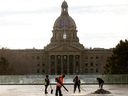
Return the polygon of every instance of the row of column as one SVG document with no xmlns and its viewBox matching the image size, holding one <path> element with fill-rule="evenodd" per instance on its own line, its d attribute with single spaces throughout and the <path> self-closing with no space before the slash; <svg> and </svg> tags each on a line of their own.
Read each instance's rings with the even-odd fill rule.
<svg viewBox="0 0 128 96">
<path fill-rule="evenodd" d="M 50 63 L 49 66 L 50 64 L 49 68 L 50 68 L 49 72 L 52 74 L 61 74 L 59 73 L 70 74 L 79 73 L 80 69 L 79 71 L 80 67 L 80 55 L 51 55 L 49 61 L 50 59 Z"/>
</svg>

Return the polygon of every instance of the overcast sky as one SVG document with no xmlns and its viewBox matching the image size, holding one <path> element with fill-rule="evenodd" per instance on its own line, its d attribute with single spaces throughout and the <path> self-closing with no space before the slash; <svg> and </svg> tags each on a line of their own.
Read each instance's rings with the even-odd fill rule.
<svg viewBox="0 0 128 96">
<path fill-rule="evenodd" d="M 0 48 L 5 47 L 12 49 L 29 49 L 35 47 L 33 48 L 41 49 L 49 43 L 52 36 L 53 25 L 58 16 L 60 16 L 62 0 L 0 0 Z M 81 43 L 87 48 L 91 48 L 89 47 L 96 48 L 112 48 L 116 46 L 121 39 L 123 40 L 128 39 L 128 0 L 66 0 L 68 4 L 69 15 L 74 19 L 77 26 L 78 34 L 77 34 Z"/>
</svg>

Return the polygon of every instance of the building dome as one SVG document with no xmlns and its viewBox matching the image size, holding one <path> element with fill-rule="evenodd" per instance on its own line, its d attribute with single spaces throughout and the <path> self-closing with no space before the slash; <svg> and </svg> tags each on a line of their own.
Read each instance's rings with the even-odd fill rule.
<svg viewBox="0 0 128 96">
<path fill-rule="evenodd" d="M 64 29 L 72 28 L 76 28 L 76 25 L 73 19 L 69 16 L 59 16 L 56 20 L 54 24 L 54 28 L 66 28 Z"/>
<path fill-rule="evenodd" d="M 54 24 L 54 27 L 52 28 L 66 28 L 64 29 L 72 28 L 76 28 L 76 26 L 75 21 L 71 18 L 73 17 L 69 16 L 68 11 L 68 5 L 66 1 L 63 1 L 62 6 L 61 4 L 62 11 L 61 9 L 61 14 L 56 20 Z"/>
</svg>

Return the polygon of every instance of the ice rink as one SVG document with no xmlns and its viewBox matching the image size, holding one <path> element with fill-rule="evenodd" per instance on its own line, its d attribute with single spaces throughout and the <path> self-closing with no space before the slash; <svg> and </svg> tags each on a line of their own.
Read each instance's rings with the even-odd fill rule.
<svg viewBox="0 0 128 96">
<path fill-rule="evenodd" d="M 55 96 L 55 87 L 57 86 L 53 85 L 52 86 L 53 90 L 53 94 L 50 93 L 51 90 L 49 86 L 48 91 L 49 93 L 46 95 L 44 93 L 44 85 L 0 85 L 0 96 L 51 96 Z M 105 94 L 103 95 L 104 94 L 99 95 L 101 94 L 91 94 L 98 89 L 98 85 L 81 85 L 81 93 L 77 92 L 79 91 L 77 89 L 75 95 L 73 92 L 73 85 L 65 85 L 66 87 L 69 91 L 70 92 L 66 92 L 63 87 L 62 90 L 63 96 L 128 96 L 128 85 L 104 85 L 104 89 L 109 91 L 113 94 Z"/>
</svg>

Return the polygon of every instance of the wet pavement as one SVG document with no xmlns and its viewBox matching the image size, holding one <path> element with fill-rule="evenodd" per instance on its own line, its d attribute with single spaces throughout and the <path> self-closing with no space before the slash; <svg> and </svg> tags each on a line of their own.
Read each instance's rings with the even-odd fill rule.
<svg viewBox="0 0 128 96">
<path fill-rule="evenodd" d="M 0 85 L 0 96 L 51 96 L 55 96 L 55 87 L 57 86 L 53 85 L 52 86 L 53 90 L 53 94 L 50 93 L 51 90 L 49 85 L 48 90 L 49 93 L 46 95 L 44 93 L 44 85 Z M 77 89 L 75 95 L 73 92 L 73 85 L 65 85 L 66 87 L 69 91 L 70 92 L 65 91 L 63 87 L 62 90 L 63 96 L 128 96 L 128 85 L 104 85 L 104 89 L 111 92 L 113 94 L 91 94 L 98 89 L 98 85 L 81 85 L 81 93 L 77 92 L 79 91 Z"/>
</svg>

